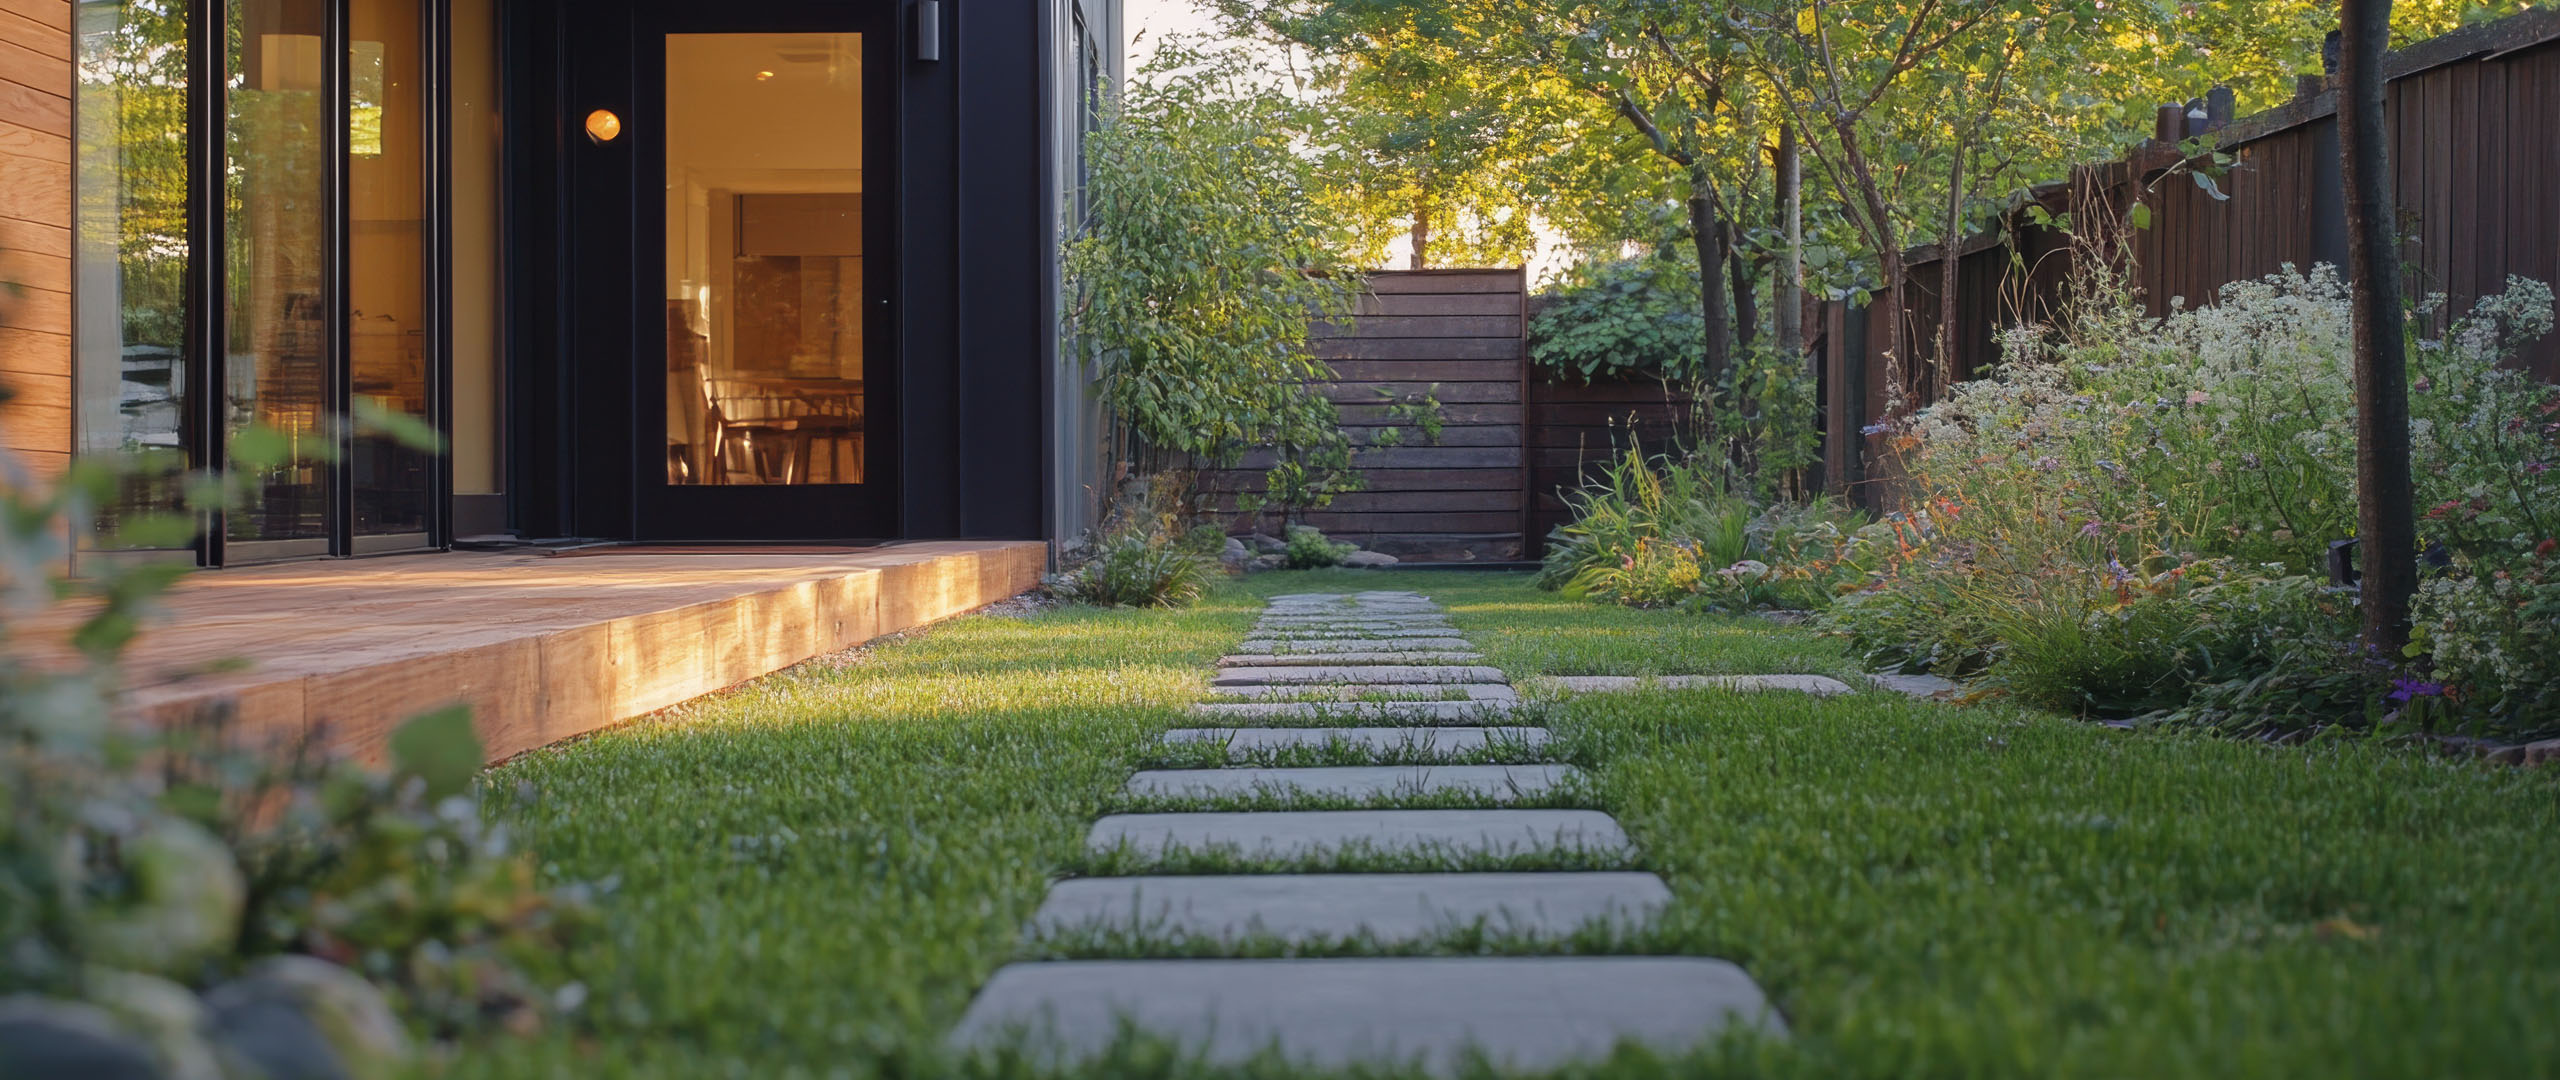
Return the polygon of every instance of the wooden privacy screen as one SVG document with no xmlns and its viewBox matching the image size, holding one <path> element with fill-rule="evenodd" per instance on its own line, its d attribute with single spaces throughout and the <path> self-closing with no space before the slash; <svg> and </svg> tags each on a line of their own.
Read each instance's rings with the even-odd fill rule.
<svg viewBox="0 0 2560 1080">
<path fill-rule="evenodd" d="M 1317 324 L 1313 349 L 1332 368 L 1333 378 L 1317 385 L 1338 407 L 1367 486 L 1306 515 L 1306 523 L 1361 546 L 1415 561 L 1512 561 L 1527 557 L 1528 512 L 1523 403 L 1527 378 L 1524 333 L 1525 271 L 1505 270 L 1390 271 L 1372 274 L 1356 316 L 1343 324 Z M 1202 480 L 1217 509 L 1234 511 L 1237 492 L 1263 492 L 1274 454 L 1256 450 L 1233 469 L 1208 473 Z M 1435 443 L 1390 406 L 1426 395 L 1436 398 L 1443 427 Z M 1271 514 L 1234 517 L 1231 531 L 1276 531 Z"/>
<path fill-rule="evenodd" d="M 1649 457 L 1679 452 L 1682 435 L 1693 427 L 1692 398 L 1684 387 L 1661 379 L 1637 377 L 1580 384 L 1555 382 L 1536 376 L 1530 386 L 1531 553 L 1542 555 L 1545 537 L 1572 518 L 1566 496 L 1633 445 Z"/>
</svg>

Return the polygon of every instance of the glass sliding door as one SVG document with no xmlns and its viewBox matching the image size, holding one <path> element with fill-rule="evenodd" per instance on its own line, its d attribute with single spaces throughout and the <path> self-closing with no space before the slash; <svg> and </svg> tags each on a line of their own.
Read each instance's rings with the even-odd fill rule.
<svg viewBox="0 0 2560 1080">
<path fill-rule="evenodd" d="M 233 553 L 254 558 L 330 553 L 336 509 L 332 459 L 338 456 L 332 341 L 335 329 L 334 178 L 329 151 L 334 145 L 327 59 L 331 16 L 328 0 L 231 0 L 226 7 L 224 106 L 225 155 L 222 168 L 224 328 L 223 433 L 235 450 L 248 449 L 243 439 L 282 440 L 282 461 L 235 466 L 244 494 L 226 518 Z"/>
<path fill-rule="evenodd" d="M 422 0 L 348 0 L 347 146 L 348 356 L 351 407 L 356 418 L 405 417 L 423 425 L 431 422 L 430 305 L 425 153 L 427 147 Z M 355 551 L 426 546 L 438 464 L 434 453 L 389 439 L 368 423 L 356 431 L 347 461 Z"/>
</svg>

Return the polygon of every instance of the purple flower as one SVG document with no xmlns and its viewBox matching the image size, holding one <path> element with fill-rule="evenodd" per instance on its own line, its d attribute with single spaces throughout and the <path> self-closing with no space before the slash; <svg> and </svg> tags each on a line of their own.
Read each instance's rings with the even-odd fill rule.
<svg viewBox="0 0 2560 1080">
<path fill-rule="evenodd" d="M 2051 472 L 2059 469 L 2062 463 L 2058 457 L 2047 455 L 2035 459 L 2034 466 L 2038 471 Z"/>
<path fill-rule="evenodd" d="M 1879 422 L 1860 428 L 1860 434 L 1867 436 L 1875 436 L 1885 433 L 1888 429 L 1888 424 Z"/>
<path fill-rule="evenodd" d="M 2405 704 L 2416 698 L 2441 697 L 2446 693 L 2446 684 L 2430 681 L 2395 677 L 2392 681 L 2394 689 L 2387 695 L 2387 700 L 2399 704 Z"/>
<path fill-rule="evenodd" d="M 2079 535 L 2084 538 L 2094 538 L 2100 535 L 2102 523 L 2093 519 L 2085 523 L 2079 531 Z"/>
<path fill-rule="evenodd" d="M 2524 465 L 2524 471 L 2532 475 L 2539 475 L 2548 471 L 2550 467 L 2549 463 L 2539 462 L 2534 462 Z"/>
</svg>

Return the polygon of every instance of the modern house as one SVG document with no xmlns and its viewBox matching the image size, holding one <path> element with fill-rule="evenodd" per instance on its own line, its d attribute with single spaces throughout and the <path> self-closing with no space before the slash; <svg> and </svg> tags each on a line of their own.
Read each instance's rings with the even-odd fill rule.
<svg viewBox="0 0 2560 1080">
<path fill-rule="evenodd" d="M 0 412 L 0 443 L 41 475 L 80 455 L 145 451 L 154 462 L 105 514 L 176 505 L 179 468 L 229 470 L 242 495 L 187 547 L 135 553 L 87 536 L 80 559 L 179 558 L 222 569 L 289 564 L 305 579 L 339 559 L 414 553 L 355 572 L 386 582 L 487 561 L 453 548 L 474 538 L 713 542 L 1056 541 L 1082 531 L 1096 512 L 1101 431 L 1082 366 L 1061 352 L 1056 248 L 1081 204 L 1081 142 L 1121 61 L 1116 0 L 0 0 L 0 280 L 0 376 L 16 395 Z M 1005 547 L 1004 571 L 919 611 L 1019 586 L 1045 560 Z M 383 434 L 385 413 L 443 433 L 450 452 L 421 451 Z"/>
</svg>

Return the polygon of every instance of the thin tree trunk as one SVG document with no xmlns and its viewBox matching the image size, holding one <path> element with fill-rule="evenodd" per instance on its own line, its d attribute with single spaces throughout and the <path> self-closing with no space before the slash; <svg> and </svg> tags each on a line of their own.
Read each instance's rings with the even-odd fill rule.
<svg viewBox="0 0 2560 1080">
<path fill-rule="evenodd" d="M 1800 152 L 1792 124 L 1780 129 L 1776 180 L 1778 207 L 1785 240 L 1784 258 L 1773 282 L 1773 301 L 1778 352 L 1785 357 L 1800 356 L 1804 350 L 1803 317 L 1801 295 L 1803 250 Z"/>
<path fill-rule="evenodd" d="M 1756 340 L 1758 313 L 1756 291 L 1756 274 L 1738 249 L 1730 254 L 1730 265 L 1734 340 L 1736 355 L 1747 353 Z"/>
<path fill-rule="evenodd" d="M 1879 298 L 1887 307 L 1884 377 L 1886 397 L 1884 418 L 1900 418 L 1909 405 L 1908 384 L 1905 371 L 1907 331 L 1903 297 L 1906 268 L 1898 232 L 1893 227 L 1890 210 L 1876 182 L 1872 168 L 1863 153 L 1854 118 L 1843 116 L 1833 120 L 1840 151 L 1857 185 L 1865 211 L 1861 230 L 1877 250 L 1883 282 Z"/>
<path fill-rule="evenodd" d="M 1688 209 L 1694 245 L 1700 266 L 1701 312 L 1705 340 L 1701 375 L 1711 387 L 1720 381 L 1731 354 L 1731 327 L 1724 299 L 1725 288 L 1722 252 L 1725 245 L 1725 223 L 1716 210 L 1714 195 L 1708 181 L 1693 171 Z"/>
<path fill-rule="evenodd" d="M 2401 281 L 2385 142 L 2383 55 L 2388 43 L 2392 0 L 2342 0 L 2339 117 L 2351 294 L 2351 343 L 2357 406 L 2358 524 L 2363 575 L 2361 598 L 2364 643 L 2383 658 L 2395 658 L 2408 637 L 2411 601 L 2418 585 Z"/>
<path fill-rule="evenodd" d="M 1958 253 L 1962 240 L 1962 217 L 1964 165 L 1964 151 L 1960 145 L 1951 155 L 1948 202 L 1940 250 L 1939 320 L 1936 348 L 1934 393 L 1943 393 L 1957 378 L 1956 363 L 1957 322 L 1959 309 L 1960 258 Z"/>
<path fill-rule="evenodd" d="M 1431 232 L 1429 221 L 1430 207 L 1428 199 L 1417 199 L 1414 210 L 1414 221 L 1410 232 L 1412 248 L 1410 268 L 1414 270 L 1428 269 L 1428 254 Z"/>
</svg>

